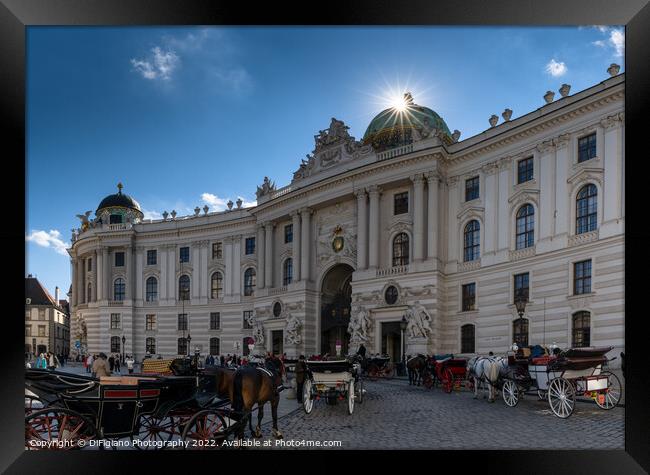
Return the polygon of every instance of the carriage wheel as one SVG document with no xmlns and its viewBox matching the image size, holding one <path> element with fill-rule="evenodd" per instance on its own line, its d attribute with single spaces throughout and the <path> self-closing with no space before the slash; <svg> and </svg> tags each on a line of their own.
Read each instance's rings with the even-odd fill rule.
<svg viewBox="0 0 650 475">
<path fill-rule="evenodd" d="M 354 380 L 350 380 L 348 388 L 347 399 L 348 399 L 347 410 L 349 415 L 352 415 L 354 410 L 355 394 L 355 387 Z"/>
<path fill-rule="evenodd" d="M 393 364 L 388 364 L 384 370 L 383 374 L 385 378 L 390 379 L 391 379 L 394 377 L 395 373 L 395 369 Z"/>
<path fill-rule="evenodd" d="M 131 436 L 132 445 L 139 450 L 160 450 L 166 448 L 166 442 L 171 440 L 172 436 L 175 431 L 175 426 L 174 419 L 166 415 L 162 418 L 158 418 L 152 415 L 141 415 L 139 421 L 139 431 Z M 146 443 L 143 446 L 135 441 L 141 441 Z M 157 446 L 159 442 L 162 442 L 161 446 Z"/>
<path fill-rule="evenodd" d="M 74 411 L 63 408 L 48 408 L 33 412 L 25 417 L 25 449 L 30 450 L 68 450 L 79 449 L 85 445 L 86 441 L 95 438 L 96 430 L 90 419 Z"/>
<path fill-rule="evenodd" d="M 311 380 L 307 379 L 304 384 L 303 391 L 303 407 L 306 414 L 310 414 L 313 410 L 314 402 L 312 391 L 312 384 Z"/>
<path fill-rule="evenodd" d="M 547 396 L 546 391 L 544 391 L 540 389 L 538 389 L 537 392 L 538 398 L 539 400 L 543 400 L 547 398 Z"/>
<path fill-rule="evenodd" d="M 434 380 L 432 375 L 430 371 L 426 370 L 425 370 L 422 377 L 422 384 L 426 387 L 424 388 L 430 389 L 432 388 L 434 384 Z"/>
<path fill-rule="evenodd" d="M 622 396 L 622 390 L 620 381 L 615 374 L 608 372 L 602 372 L 601 375 L 607 375 L 608 379 L 608 386 L 606 390 L 598 394 L 596 398 L 596 404 L 601 408 L 605 410 L 609 410 L 616 407 Z M 601 403 L 601 397 L 604 392 L 604 397 Z"/>
<path fill-rule="evenodd" d="M 379 377 L 379 373 L 380 373 L 378 368 L 376 365 L 372 365 L 369 369 L 369 370 L 368 374 L 371 381 L 377 381 Z"/>
<path fill-rule="evenodd" d="M 443 372 L 442 376 L 443 376 L 442 380 L 443 390 L 447 393 L 451 393 L 453 389 L 454 380 L 454 376 L 453 373 L 450 368 L 446 368 Z"/>
<path fill-rule="evenodd" d="M 516 406 L 519 400 L 519 390 L 516 383 L 510 379 L 504 381 L 502 392 L 503 399 L 507 406 L 512 407 Z"/>
<path fill-rule="evenodd" d="M 469 377 L 471 378 L 467 379 L 465 385 L 468 390 L 472 392 L 474 391 L 474 382 L 473 378 Z"/>
<path fill-rule="evenodd" d="M 220 411 L 215 409 L 206 409 L 195 414 L 186 424 L 182 432 L 182 440 L 190 442 L 187 448 L 194 449 L 209 449 L 220 448 L 223 441 L 229 436 L 228 426 Z"/>
<path fill-rule="evenodd" d="M 356 394 L 355 395 L 355 399 L 358 404 L 362 404 L 363 402 L 363 392 L 364 392 L 362 379 L 361 381 L 360 379 L 356 384 L 355 386 L 355 390 Z"/>
<path fill-rule="evenodd" d="M 25 394 L 25 417 L 32 413 L 43 409 L 48 405 L 37 396 L 29 395 Z"/>
<path fill-rule="evenodd" d="M 569 381 L 561 377 L 559 377 L 552 380 L 548 389 L 548 398 L 549 404 L 553 412 L 557 417 L 564 418 L 568 418 L 573 413 L 575 405 L 575 389 Z"/>
</svg>

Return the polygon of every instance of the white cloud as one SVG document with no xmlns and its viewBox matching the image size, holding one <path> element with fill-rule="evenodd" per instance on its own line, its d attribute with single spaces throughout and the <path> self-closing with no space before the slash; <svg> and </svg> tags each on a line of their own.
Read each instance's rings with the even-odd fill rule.
<svg viewBox="0 0 650 475">
<path fill-rule="evenodd" d="M 143 209 L 142 212 L 143 210 L 144 219 L 148 219 L 155 220 L 162 219 L 162 214 L 156 211 L 152 211 Z"/>
<path fill-rule="evenodd" d="M 227 203 L 231 198 L 220 198 L 214 194 L 208 193 L 204 193 L 200 196 L 204 203 L 208 204 L 212 208 L 212 211 L 224 211 L 227 207 Z M 237 199 L 242 199 L 242 208 L 246 208 L 250 207 L 257 206 L 257 201 L 247 201 L 243 196 L 238 196 Z M 234 204 L 233 209 L 237 208 L 236 207 L 236 199 L 232 199 Z"/>
<path fill-rule="evenodd" d="M 171 50 L 164 51 L 157 46 L 151 49 L 152 54 L 145 59 L 141 60 L 135 59 L 131 59 L 131 63 L 135 71 L 141 73 L 144 78 L 152 80 L 159 79 L 166 80 L 170 80 L 173 72 L 178 66 L 180 61 L 178 56 Z"/>
<path fill-rule="evenodd" d="M 625 38 L 623 30 L 619 29 L 612 29 L 610 32 L 609 43 L 614 47 L 616 56 L 621 57 L 623 56 L 624 50 Z"/>
<path fill-rule="evenodd" d="M 61 233 L 57 230 L 50 230 L 49 232 L 36 230 L 33 230 L 31 234 L 26 237 L 26 241 L 31 242 L 39 246 L 44 247 L 52 248 L 59 254 L 68 256 L 66 249 L 70 246 L 69 244 L 60 239 Z"/>
<path fill-rule="evenodd" d="M 558 77 L 563 75 L 567 72 L 567 68 L 564 62 L 558 62 L 554 59 L 551 59 L 549 63 L 546 66 L 545 70 L 554 77 Z"/>
<path fill-rule="evenodd" d="M 240 68 L 227 70 L 222 70 L 215 68 L 212 71 L 213 76 L 225 86 L 237 92 L 242 91 L 252 86 L 252 80 L 249 74 L 246 70 Z"/>
<path fill-rule="evenodd" d="M 245 208 L 257 206 L 257 202 L 256 200 L 252 201 L 247 201 L 244 197 L 238 196 L 238 199 L 242 199 L 243 203 L 242 202 L 242 207 Z"/>
<path fill-rule="evenodd" d="M 592 44 L 601 47 L 605 47 L 607 46 L 605 41 L 601 40 L 597 40 L 597 41 L 592 42 Z"/>
</svg>

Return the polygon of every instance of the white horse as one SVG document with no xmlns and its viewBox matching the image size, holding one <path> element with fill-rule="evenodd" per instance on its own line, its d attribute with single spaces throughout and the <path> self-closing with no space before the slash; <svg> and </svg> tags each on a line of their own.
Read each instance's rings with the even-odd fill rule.
<svg viewBox="0 0 650 475">
<path fill-rule="evenodd" d="M 494 402 L 496 395 L 496 388 L 499 377 L 507 372 L 508 366 L 508 361 L 507 357 L 488 355 L 490 356 L 477 356 L 470 359 L 467 366 L 468 370 L 468 377 L 472 378 L 474 383 L 474 399 L 478 398 L 479 384 L 484 383 L 488 390 L 488 402 Z"/>
</svg>

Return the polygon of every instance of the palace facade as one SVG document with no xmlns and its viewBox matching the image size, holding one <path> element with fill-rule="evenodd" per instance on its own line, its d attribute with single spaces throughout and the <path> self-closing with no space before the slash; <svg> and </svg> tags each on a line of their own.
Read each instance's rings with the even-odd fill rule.
<svg viewBox="0 0 650 475">
<path fill-rule="evenodd" d="M 553 344 L 560 346 L 614 346 L 613 355 L 624 349 L 624 76 L 612 65 L 608 80 L 571 95 L 566 84 L 555 101 L 552 92 L 544 96 L 545 105 L 511 121 L 511 110 L 490 117 L 488 130 L 462 141 L 433 110 L 416 104 L 408 93 L 403 108 L 383 111 L 371 122 L 362 140 L 354 139 L 343 122 L 332 118 L 329 128 L 315 136 L 315 149 L 300 165 L 289 185 L 279 188 L 267 177 L 257 191 L 257 205 L 249 208 L 230 202 L 226 211 L 210 212 L 207 206 L 188 217 L 165 212 L 162 220 L 145 220 L 137 202 L 120 190 L 102 200 L 92 220 L 87 212 L 72 239 L 72 340 L 81 340 L 83 352 L 125 352 L 141 359 L 147 353 L 169 356 L 199 351 L 203 354 L 247 353 L 251 341 L 255 351 L 274 351 L 292 356 L 335 352 L 338 342 L 346 354 L 363 342 L 371 353 L 389 353 L 396 361 L 405 353 L 503 353 L 513 344 Z M 522 319 L 514 305 L 516 294 L 528 299 Z M 408 328 L 403 334 L 400 327 L 403 317 Z"/>
</svg>

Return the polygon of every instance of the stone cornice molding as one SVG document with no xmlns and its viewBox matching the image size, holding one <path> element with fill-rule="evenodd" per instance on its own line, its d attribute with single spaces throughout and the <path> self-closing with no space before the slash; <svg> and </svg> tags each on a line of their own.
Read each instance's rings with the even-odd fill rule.
<svg viewBox="0 0 650 475">
<path fill-rule="evenodd" d="M 623 113 L 619 113 L 612 115 L 608 116 L 600 120 L 599 123 L 603 128 L 607 130 L 612 128 L 621 127 L 623 120 Z"/>
</svg>

